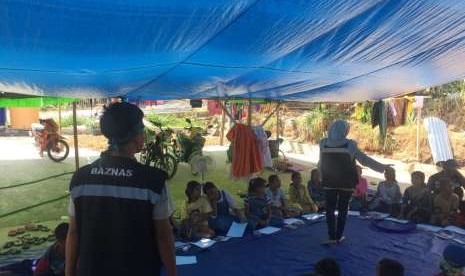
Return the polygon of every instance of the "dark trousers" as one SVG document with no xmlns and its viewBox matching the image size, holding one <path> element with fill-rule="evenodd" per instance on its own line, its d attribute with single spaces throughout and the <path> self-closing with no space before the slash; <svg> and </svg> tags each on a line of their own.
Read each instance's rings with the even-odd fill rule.
<svg viewBox="0 0 465 276">
<path fill-rule="evenodd" d="M 337 240 L 341 238 L 343 234 L 348 210 L 349 202 L 352 195 L 352 191 L 336 190 L 326 190 L 326 219 L 328 230 L 328 235 L 331 240 Z M 334 213 L 336 209 L 338 212 L 337 221 Z"/>
</svg>

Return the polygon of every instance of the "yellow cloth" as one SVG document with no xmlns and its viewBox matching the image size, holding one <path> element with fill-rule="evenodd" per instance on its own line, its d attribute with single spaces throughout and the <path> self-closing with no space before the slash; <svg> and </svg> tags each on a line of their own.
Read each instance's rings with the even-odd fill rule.
<svg viewBox="0 0 465 276">
<path fill-rule="evenodd" d="M 294 184 L 291 184 L 289 188 L 289 207 L 297 209 L 301 212 L 317 212 L 318 208 L 309 195 L 308 191 L 305 186 L 301 185 L 300 184 L 297 188 Z"/>
<path fill-rule="evenodd" d="M 187 219 L 191 216 L 190 215 L 196 212 L 203 214 L 207 214 L 212 212 L 213 210 L 208 199 L 204 196 L 200 196 L 197 200 L 193 202 L 188 202 L 190 201 L 186 200 L 183 206 L 182 215 L 181 214 L 182 219 Z"/>
</svg>

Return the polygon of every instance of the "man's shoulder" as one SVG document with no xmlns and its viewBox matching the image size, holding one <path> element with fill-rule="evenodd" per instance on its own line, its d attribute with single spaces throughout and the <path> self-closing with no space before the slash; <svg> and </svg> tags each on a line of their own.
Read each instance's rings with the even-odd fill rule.
<svg viewBox="0 0 465 276">
<path fill-rule="evenodd" d="M 145 174 L 152 176 L 163 177 L 166 181 L 168 178 L 168 173 L 158 168 L 152 167 L 151 166 L 139 163 L 137 163 L 137 168 L 142 172 Z"/>
</svg>

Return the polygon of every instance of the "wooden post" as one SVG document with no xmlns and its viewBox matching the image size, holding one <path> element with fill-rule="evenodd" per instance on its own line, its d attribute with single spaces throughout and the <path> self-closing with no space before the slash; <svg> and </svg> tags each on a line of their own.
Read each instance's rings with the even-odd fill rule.
<svg viewBox="0 0 465 276">
<path fill-rule="evenodd" d="M 420 136 L 421 118 L 421 108 L 417 107 L 417 119 L 416 117 L 417 125 L 416 142 L 416 158 L 419 163 L 420 159 Z"/>
<path fill-rule="evenodd" d="M 77 110 L 76 112 L 77 107 L 77 103 L 75 102 L 73 102 L 73 131 L 74 141 L 75 159 L 75 164 L 76 172 L 79 168 L 79 155 L 78 142 L 77 123 Z"/>
<path fill-rule="evenodd" d="M 58 118 L 59 134 L 63 133 L 62 132 L 62 121 L 61 108 L 61 104 L 59 104 L 58 107 Z"/>
<path fill-rule="evenodd" d="M 232 123 L 234 123 L 237 121 L 234 118 L 227 109 L 225 105 L 226 104 L 221 103 L 223 102 L 218 100 L 217 101 L 221 107 L 224 113 L 228 116 Z"/>
<path fill-rule="evenodd" d="M 282 103 L 278 102 L 275 108 L 272 112 L 273 113 L 268 114 L 268 115 L 262 123 L 261 125 L 264 126 L 268 121 L 276 112 L 279 108 L 281 104 Z"/>
<path fill-rule="evenodd" d="M 279 122 L 280 120 L 279 111 L 279 107 L 276 111 L 276 139 L 279 140 L 280 132 Z M 279 149 L 279 141 L 278 143 L 278 151 Z"/>
<path fill-rule="evenodd" d="M 223 146 L 224 144 L 224 139 L 225 125 L 226 113 L 223 109 L 222 111 L 221 127 L 220 138 L 220 145 Z M 224 105 L 224 102 L 223 103 Z"/>
<path fill-rule="evenodd" d="M 252 101 L 250 97 L 248 100 L 248 111 L 247 122 L 248 126 L 251 126 L 252 122 L 252 110 L 253 112 L 252 105 Z"/>
</svg>

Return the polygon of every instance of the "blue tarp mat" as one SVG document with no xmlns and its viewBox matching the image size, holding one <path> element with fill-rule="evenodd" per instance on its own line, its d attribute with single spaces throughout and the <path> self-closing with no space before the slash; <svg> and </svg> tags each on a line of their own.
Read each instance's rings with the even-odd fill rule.
<svg viewBox="0 0 465 276">
<path fill-rule="evenodd" d="M 197 255 L 198 264 L 192 265 L 178 266 L 178 275 L 235 275 L 300 275 L 312 272 L 315 263 L 321 259 L 327 257 L 335 258 L 342 267 L 343 275 L 375 275 L 376 263 L 381 259 L 386 257 L 398 260 L 406 267 L 406 275 L 432 275 L 439 271 L 439 263 L 442 253 L 448 242 L 435 237 L 432 233 L 418 230 L 410 233 L 389 233 L 383 232 L 372 226 L 370 221 L 357 218 L 349 217 L 346 232 L 347 240 L 341 244 L 333 247 L 321 246 L 320 242 L 327 239 L 325 221 L 310 224 L 300 227 L 296 230 L 286 230 L 267 236 L 255 237 L 248 233 L 243 239 L 232 239 L 226 242 L 217 243 L 207 250 L 201 250 L 194 246 L 183 255 Z M 26 258 L 35 259 L 41 256 L 45 250 L 44 248 L 38 248 L 12 256 L 1 256 L 0 261 L 1 266 L 20 262 Z"/>
<path fill-rule="evenodd" d="M 432 275 L 439 271 L 439 262 L 443 251 L 448 242 L 435 237 L 432 233 L 417 230 L 410 233 L 388 233 L 378 230 L 371 225 L 371 221 L 350 217 L 348 221 L 346 232 L 347 240 L 340 245 L 329 247 L 320 245 L 321 241 L 327 239 L 326 222 L 322 222 L 292 230 L 286 230 L 267 236 L 255 237 L 251 235 L 247 236 L 242 239 L 232 239 L 226 242 L 217 243 L 207 250 L 187 252 L 186 255 L 196 255 L 198 263 L 193 265 L 178 266 L 179 275 L 300 275 L 312 272 L 315 263 L 321 259 L 327 257 L 335 258 L 342 267 L 342 275 L 375 275 L 376 263 L 381 259 L 386 257 L 395 259 L 401 262 L 406 270 L 406 275 Z"/>
<path fill-rule="evenodd" d="M 123 95 L 136 99 L 168 99 L 222 97 L 247 97 L 307 101 L 354 101 L 384 98 L 459 79 L 465 77 L 465 14 L 465 1 L 460 0 L 195 0 L 168 1 L 164 0 L 29 0 L 2 0 L 0 6 L 0 91 L 44 96 L 79 97 L 97 97 Z"/>
</svg>

